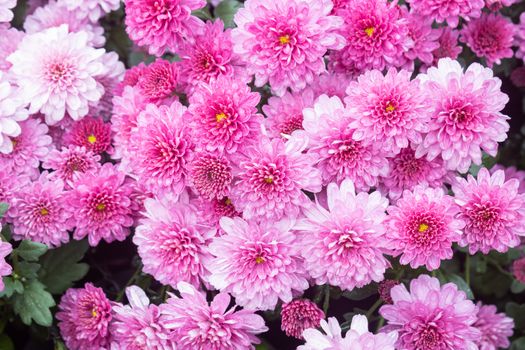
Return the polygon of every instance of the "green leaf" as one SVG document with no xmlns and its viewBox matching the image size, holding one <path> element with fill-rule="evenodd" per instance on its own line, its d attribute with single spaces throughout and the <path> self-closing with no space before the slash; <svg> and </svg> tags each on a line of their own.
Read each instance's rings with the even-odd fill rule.
<svg viewBox="0 0 525 350">
<path fill-rule="evenodd" d="M 506 305 L 506 315 L 514 319 L 515 325 L 515 329 L 521 329 L 525 328 L 525 304 L 520 305 L 514 302 L 511 302 Z"/>
<path fill-rule="evenodd" d="M 454 283 L 458 288 L 460 290 L 464 291 L 469 299 L 474 299 L 474 296 L 472 291 L 470 287 L 463 278 L 456 274 L 445 274 L 446 281 Z"/>
<path fill-rule="evenodd" d="M 224 0 L 215 8 L 214 12 L 215 16 L 220 18 L 224 22 L 225 28 L 230 28 L 234 27 L 234 17 L 238 9 L 244 6 L 239 2 L 235 0 Z"/>
<path fill-rule="evenodd" d="M 39 257 L 46 253 L 47 249 L 47 245 L 39 243 L 26 240 L 23 240 L 19 247 L 16 250 L 17 254 L 25 260 L 30 261 L 37 261 Z"/>
<path fill-rule="evenodd" d="M 36 323 L 42 326 L 48 327 L 52 325 L 53 318 L 50 309 L 56 304 L 50 293 L 45 290 L 45 286 L 37 280 L 31 280 L 25 286 L 23 294 L 18 294 L 14 296 L 14 300 L 13 309 L 16 314 L 19 315 L 24 324 L 29 325 L 34 321 Z"/>
<path fill-rule="evenodd" d="M 204 21 L 208 20 L 212 20 L 213 18 L 210 13 L 208 6 L 205 7 L 192 12 L 192 15 L 197 17 L 203 20 Z"/>
<path fill-rule="evenodd" d="M 351 291 L 346 291 L 342 293 L 343 297 L 344 297 L 351 300 L 358 301 L 363 300 L 377 293 L 377 286 L 375 283 L 371 283 L 361 288 L 356 288 Z"/>
<path fill-rule="evenodd" d="M 15 350 L 14 344 L 13 343 L 8 335 L 4 334 L 0 334 L 0 349 L 5 350 Z"/>
<path fill-rule="evenodd" d="M 8 203 L 2 202 L 0 202 L 0 217 L 4 217 L 4 216 L 7 211 L 9 207 Z"/>
<path fill-rule="evenodd" d="M 36 278 L 38 274 L 37 273 L 41 266 L 37 263 L 32 263 L 23 261 L 18 263 L 17 268 L 16 270 L 19 276 L 24 278 L 27 279 L 31 279 Z"/>
<path fill-rule="evenodd" d="M 514 280 L 511 285 L 511 291 L 516 294 L 517 294 L 521 293 L 525 291 L 525 284 L 522 283 L 516 280 Z"/>
<path fill-rule="evenodd" d="M 39 260 L 42 266 L 39 275 L 39 279 L 47 288 L 47 290 L 53 294 L 60 294 L 73 285 L 73 282 L 77 281 L 83 278 L 89 270 L 89 266 L 84 263 L 78 263 L 83 257 L 89 247 L 87 240 L 81 241 L 74 241 L 55 249 L 49 251 Z"/>
<path fill-rule="evenodd" d="M 0 294 L 0 298 L 3 297 L 10 297 L 14 294 L 16 293 L 20 294 L 23 293 L 24 287 L 23 289 L 23 284 L 17 279 L 15 279 L 11 277 L 4 277 L 3 279 L 4 285 L 4 289 Z"/>
</svg>

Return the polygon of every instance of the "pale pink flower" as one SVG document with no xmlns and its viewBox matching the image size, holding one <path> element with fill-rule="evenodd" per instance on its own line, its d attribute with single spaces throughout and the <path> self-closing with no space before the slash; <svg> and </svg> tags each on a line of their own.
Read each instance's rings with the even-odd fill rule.
<svg viewBox="0 0 525 350">
<path fill-rule="evenodd" d="M 98 102 L 90 102 L 89 109 L 89 115 L 100 117 L 106 121 L 110 120 L 113 110 L 113 98 L 115 95 L 115 91 L 118 85 L 124 76 L 125 68 L 124 64 L 119 59 L 119 55 L 115 52 L 108 52 L 101 57 L 101 61 L 106 69 L 105 73 L 96 77 L 96 81 L 104 87 L 104 93 Z"/>
<path fill-rule="evenodd" d="M 66 188 L 71 188 L 71 183 L 79 179 L 83 173 L 97 171 L 100 167 L 100 156 L 82 147 L 76 146 L 69 146 L 68 148 L 64 147 L 60 150 L 52 150 L 47 156 L 42 165 L 44 169 L 54 170 L 50 175 L 51 177 L 60 179 L 64 181 L 66 185 Z"/>
<path fill-rule="evenodd" d="M 333 5 L 331 1 L 325 0 L 274 0 L 270 1 L 256 0 L 249 0 L 244 3 L 244 8 L 239 9 L 234 18 L 237 28 L 233 29 L 232 34 L 234 52 L 238 54 L 246 61 L 248 73 L 255 75 L 255 85 L 259 87 L 269 83 L 273 91 L 278 95 L 283 95 L 288 87 L 293 91 L 300 91 L 313 81 L 315 77 L 326 70 L 323 58 L 328 49 L 341 49 L 345 43 L 343 36 L 335 32 L 343 23 L 342 18 L 330 14 Z"/>
<path fill-rule="evenodd" d="M 432 28 L 433 19 L 427 17 L 423 17 L 413 13 L 406 13 L 405 16 L 408 21 L 408 35 L 413 43 L 408 50 L 404 52 L 404 58 L 408 61 L 404 64 L 404 68 L 413 71 L 414 69 L 414 61 L 418 59 L 425 64 L 431 64 L 433 61 L 433 52 L 440 47 L 438 40 L 440 36 L 441 32 L 437 29 Z"/>
<path fill-rule="evenodd" d="M 88 34 L 83 31 L 73 33 L 69 32 L 67 24 L 59 27 L 53 27 L 34 34 L 28 34 L 23 38 L 16 51 L 6 59 L 12 64 L 11 70 L 14 80 L 20 88 L 20 97 L 29 104 L 29 112 L 34 113 L 39 111 L 46 116 L 46 123 L 52 125 L 63 119 L 66 113 L 76 121 L 88 113 L 90 102 L 98 101 L 104 93 L 104 88 L 94 78 L 105 73 L 105 68 L 100 59 L 104 53 L 104 49 L 94 49 L 88 45 Z"/>
<path fill-rule="evenodd" d="M 435 189 L 421 186 L 417 186 L 413 191 L 405 190 L 402 197 L 393 205 L 387 208 L 388 216 L 385 224 L 387 228 L 385 237 L 388 242 L 386 244 L 393 249 L 394 256 L 401 255 L 400 263 L 404 265 L 410 264 L 413 269 L 423 265 L 429 270 L 438 269 L 442 260 L 449 259 L 453 256 L 452 244 L 460 240 L 465 221 L 455 218 L 460 209 L 454 202 L 453 197 L 446 195 L 441 187 Z"/>
<path fill-rule="evenodd" d="M 313 90 L 315 99 L 323 94 L 327 95 L 330 97 L 337 96 L 342 101 L 346 95 L 346 89 L 351 80 L 347 74 L 342 73 L 328 72 L 329 73 L 324 73 L 315 78 L 313 82 L 308 86 Z M 307 92 L 306 88 L 304 91 Z"/>
<path fill-rule="evenodd" d="M 159 104 L 162 101 L 173 97 L 176 89 L 179 78 L 179 71 L 178 64 L 162 59 L 157 59 L 156 61 L 145 67 L 139 76 L 136 86 L 140 92 L 145 98 L 147 102 Z"/>
<path fill-rule="evenodd" d="M 192 11 L 200 9 L 206 5 L 206 0 L 125 0 L 126 21 L 126 30 L 132 40 L 141 46 L 146 46 L 150 54 L 160 56 L 169 50 L 177 54 L 185 39 L 191 38 L 191 33 L 197 32 L 203 24 L 197 17 L 192 15 Z"/>
<path fill-rule="evenodd" d="M 0 292 L 4 290 L 4 285 L 2 277 L 7 276 L 11 274 L 12 270 L 11 266 L 6 262 L 5 258 L 10 254 L 12 250 L 12 246 L 7 242 L 0 240 Z"/>
<path fill-rule="evenodd" d="M 17 49 L 18 45 L 22 39 L 25 35 L 25 33 L 14 28 L 8 27 L 10 26 L 6 24 L 0 23 L 0 36 L 3 40 L 0 40 L 0 71 L 8 71 L 12 64 L 6 60 L 9 55 L 13 53 Z"/>
<path fill-rule="evenodd" d="M 501 91 L 501 80 L 493 76 L 492 70 L 484 67 L 477 63 L 470 64 L 465 73 L 459 62 L 446 58 L 439 60 L 438 67 L 430 67 L 425 74 L 420 74 L 417 78 L 421 81 L 423 90 L 428 92 L 427 97 L 430 103 L 430 111 L 432 115 L 430 123 L 430 130 L 416 150 L 416 157 L 426 156 L 430 161 L 438 157 L 443 159 L 448 169 L 466 173 L 472 163 L 481 165 L 482 150 L 492 156 L 496 156 L 498 144 L 506 139 L 509 128 L 508 117 L 501 112 L 508 100 L 508 96 Z"/>
<path fill-rule="evenodd" d="M 520 283 L 525 284 L 525 258 L 521 258 L 514 261 L 512 266 L 512 270 L 513 274 L 517 281 L 522 282 Z"/>
<path fill-rule="evenodd" d="M 385 271 L 389 264 L 383 254 L 389 252 L 384 236 L 386 231 L 383 222 L 386 216 L 385 211 L 389 202 L 377 192 L 370 194 L 363 192 L 356 193 L 352 181 L 346 180 L 341 183 L 340 189 L 334 182 L 327 186 L 327 209 L 318 203 L 302 210 L 306 218 L 298 222 L 294 228 L 301 231 L 300 237 L 300 250 L 305 262 L 305 267 L 317 285 L 328 284 L 339 287 L 344 290 L 350 290 L 365 286 L 373 281 L 378 282 L 383 280 Z"/>
<path fill-rule="evenodd" d="M 189 166 L 189 180 L 196 192 L 201 196 L 208 200 L 221 199 L 229 194 L 230 186 L 233 178 L 232 171 L 232 167 L 229 160 L 225 156 L 207 152 L 200 152 L 195 154 L 193 159 Z"/>
<path fill-rule="evenodd" d="M 16 86 L 10 83 L 6 74 L 0 71 L 0 153 L 6 154 L 13 151 L 13 144 L 11 138 L 18 137 L 21 133 L 21 126 L 17 123 L 24 120 L 29 117 L 28 111 L 25 107 L 26 104 L 24 100 L 19 98 L 19 92 Z"/>
<path fill-rule="evenodd" d="M 450 27 L 454 28 L 458 26 L 459 20 L 461 18 L 467 21 L 474 18 L 479 18 L 481 14 L 481 11 L 485 5 L 484 0 L 406 0 L 414 12 L 424 17 L 431 18 L 439 23 L 447 22 Z"/>
<path fill-rule="evenodd" d="M 386 176 L 388 172 L 388 161 L 380 143 L 367 140 L 357 141 L 353 139 L 354 129 L 347 127 L 351 120 L 340 99 L 335 96 L 330 98 L 325 95 L 321 95 L 312 108 L 304 108 L 303 113 L 303 127 L 309 138 L 308 153 L 314 156 L 317 160 L 317 166 L 321 172 L 324 186 L 331 182 L 340 183 L 347 178 L 352 180 L 358 191 L 366 191 L 370 188 L 377 185 L 379 176 Z"/>
<path fill-rule="evenodd" d="M 120 5 L 120 0 L 58 0 L 59 4 L 67 7 L 68 10 L 76 14 L 78 19 L 81 20 L 87 18 L 92 22 L 95 23 L 102 17 L 111 11 L 115 11 L 119 9 Z"/>
<path fill-rule="evenodd" d="M 302 334 L 305 329 L 310 328 L 315 328 L 319 327 L 320 323 L 325 317 L 324 312 L 313 302 L 307 299 L 296 299 L 288 303 L 283 304 L 281 312 L 281 329 L 285 332 L 287 336 L 291 336 L 302 340 Z"/>
<path fill-rule="evenodd" d="M 96 154 L 100 154 L 106 151 L 111 151 L 111 123 L 106 123 L 100 118 L 86 117 L 81 120 L 75 122 L 68 128 L 69 130 L 63 135 L 63 143 L 66 147 L 71 145 L 76 146 L 83 147 Z"/>
<path fill-rule="evenodd" d="M 439 46 L 434 50 L 432 52 L 433 57 L 432 66 L 437 66 L 440 59 L 448 57 L 452 59 L 457 59 L 463 48 L 459 45 L 458 41 L 459 35 L 459 31 L 451 28 L 447 26 L 436 29 L 440 34 L 438 41 Z"/>
<path fill-rule="evenodd" d="M 387 331 L 397 331 L 399 335 L 396 345 L 396 349 L 416 350 L 429 350 L 433 349 L 454 350 L 458 349 L 473 350 L 478 349 L 474 342 L 481 337 L 480 331 L 473 327 L 476 317 L 476 309 L 474 303 L 467 299 L 465 292 L 459 290 L 455 284 L 450 283 L 440 286 L 439 280 L 426 275 L 421 275 L 416 279 L 412 280 L 410 284 L 410 293 L 403 284 L 393 287 L 391 293 L 393 304 L 382 306 L 379 312 L 387 320 L 387 325 L 382 330 Z"/>
<path fill-rule="evenodd" d="M 14 16 L 12 10 L 16 5 L 17 4 L 17 0 L 0 0 L 0 23 L 3 22 L 10 22 L 13 18 Z"/>
<path fill-rule="evenodd" d="M 480 350 L 491 350 L 504 349 L 510 346 L 509 338 L 513 335 L 514 322 L 512 318 L 507 317 L 504 313 L 497 313 L 497 308 L 493 305 L 484 305 L 480 302 L 476 303 L 477 317 L 473 326 L 481 331 L 481 336 L 474 341 Z"/>
<path fill-rule="evenodd" d="M 519 170 L 514 166 L 505 167 L 499 164 L 496 164 L 490 169 L 490 173 L 493 174 L 497 171 L 499 170 L 503 170 L 504 171 L 505 179 L 508 180 L 513 179 L 517 179 L 519 182 L 518 193 L 525 193 L 525 171 L 521 170 Z"/>
<path fill-rule="evenodd" d="M 294 222 L 287 219 L 279 221 L 263 221 L 259 223 L 255 221 L 246 221 L 238 217 L 231 218 L 223 217 L 220 221 L 221 228 L 225 231 L 224 235 L 215 238 L 209 246 L 209 250 L 214 257 L 208 265 L 211 275 L 208 280 L 213 286 L 223 292 L 231 293 L 239 305 L 252 309 L 265 310 L 273 310 L 279 300 L 290 302 L 294 295 L 300 294 L 309 287 L 296 236 L 291 230 Z"/>
<path fill-rule="evenodd" d="M 180 293 L 180 298 L 172 294 L 167 303 L 161 306 L 162 315 L 166 320 L 166 327 L 170 330 L 179 350 L 213 350 L 217 349 L 224 350 L 255 350 L 254 343 L 259 345 L 260 341 L 255 335 L 268 331 L 263 318 L 250 310 L 238 310 L 236 305 L 228 310 L 231 298 L 227 293 L 220 293 L 215 296 L 210 304 L 206 299 L 206 295 L 200 292 L 194 287 L 186 283 L 180 282 L 177 288 Z"/>
</svg>

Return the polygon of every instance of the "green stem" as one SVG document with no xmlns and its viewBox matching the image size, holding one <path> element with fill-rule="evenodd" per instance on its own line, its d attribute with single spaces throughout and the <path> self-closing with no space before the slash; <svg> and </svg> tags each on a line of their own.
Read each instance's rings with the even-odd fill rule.
<svg viewBox="0 0 525 350">
<path fill-rule="evenodd" d="M 118 302 L 121 301 L 127 287 L 131 285 L 136 279 L 140 274 L 142 271 L 142 264 L 139 264 L 139 265 L 136 270 L 132 276 L 128 281 L 126 285 L 118 294 L 116 298 L 117 303 Z"/>
<path fill-rule="evenodd" d="M 366 315 L 367 319 L 371 319 L 370 318 L 373 314 L 382 304 L 382 300 L 380 299 L 378 299 L 372 306 L 368 311 Z"/>
<path fill-rule="evenodd" d="M 470 287 L 470 268 L 471 266 L 470 255 L 471 254 L 467 253 L 465 263 L 465 280 L 468 286 Z"/>
<path fill-rule="evenodd" d="M 326 285 L 325 288 L 324 300 L 323 305 L 323 310 L 325 314 L 326 316 L 328 311 L 330 299 L 330 286 L 328 285 Z"/>
<path fill-rule="evenodd" d="M 490 258 L 486 257 L 487 262 L 488 262 L 493 266 L 500 272 L 505 275 L 509 277 L 514 278 L 513 274 L 506 270 L 501 267 L 498 262 L 497 262 Z"/>
<path fill-rule="evenodd" d="M 170 290 L 171 289 L 170 286 L 166 285 L 164 285 L 161 289 L 161 298 L 163 302 L 167 302 L 166 301 L 168 294 L 167 294 Z"/>
<path fill-rule="evenodd" d="M 380 317 L 376 330 L 376 333 L 380 332 L 379 331 L 383 326 L 385 322 L 385 319 L 382 317 Z"/>
</svg>

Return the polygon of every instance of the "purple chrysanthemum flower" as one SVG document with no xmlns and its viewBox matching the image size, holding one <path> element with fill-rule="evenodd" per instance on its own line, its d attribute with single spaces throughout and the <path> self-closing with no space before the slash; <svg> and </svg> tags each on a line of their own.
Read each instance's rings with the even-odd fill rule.
<svg viewBox="0 0 525 350">
<path fill-rule="evenodd" d="M 484 305 L 479 301 L 476 306 L 477 314 L 477 318 L 473 325 L 476 328 L 481 332 L 481 336 L 474 341 L 479 348 L 479 350 L 490 350 L 505 349 L 510 346 L 509 338 L 513 335 L 514 321 L 503 313 L 497 313 L 497 308 L 493 305 Z"/>
</svg>

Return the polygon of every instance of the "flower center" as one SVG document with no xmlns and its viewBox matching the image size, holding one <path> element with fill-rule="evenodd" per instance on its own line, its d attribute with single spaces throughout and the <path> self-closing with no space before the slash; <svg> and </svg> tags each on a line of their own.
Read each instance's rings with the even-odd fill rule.
<svg viewBox="0 0 525 350">
<path fill-rule="evenodd" d="M 222 112 L 215 114 L 215 118 L 217 123 L 221 122 L 226 119 L 227 119 L 227 115 L 224 113 Z"/>
<path fill-rule="evenodd" d="M 224 202 L 226 205 L 231 205 L 232 203 L 231 199 L 227 197 L 225 197 Z"/>
<path fill-rule="evenodd" d="M 269 175 L 269 176 L 264 178 L 264 181 L 268 184 L 272 184 L 274 182 L 273 177 L 274 176 Z"/>
<path fill-rule="evenodd" d="M 95 135 L 92 134 L 87 137 L 87 141 L 91 144 L 92 144 L 96 143 L 97 139 Z"/>
<path fill-rule="evenodd" d="M 95 209 L 100 212 L 104 211 L 106 209 L 106 205 L 104 203 L 100 203 L 96 205 Z"/>
<path fill-rule="evenodd" d="M 48 209 L 44 208 L 41 208 L 40 211 L 40 215 L 43 216 L 47 216 L 49 213 Z"/>
<path fill-rule="evenodd" d="M 393 103 L 388 102 L 386 108 L 385 106 L 385 111 L 391 113 L 389 112 L 393 112 L 395 109 L 395 107 L 391 104 Z"/>
<path fill-rule="evenodd" d="M 261 263 L 265 262 L 265 261 L 264 257 L 260 256 L 258 256 L 255 258 L 255 262 L 258 264 L 262 264 Z"/>
<path fill-rule="evenodd" d="M 279 37 L 279 41 L 281 45 L 285 45 L 289 43 L 290 42 L 290 38 L 289 35 L 284 35 Z"/>
<path fill-rule="evenodd" d="M 93 308 L 91 311 L 91 315 L 94 319 L 95 318 L 98 316 L 98 313 L 96 309 L 97 308 Z"/>
<path fill-rule="evenodd" d="M 366 27 L 364 30 L 364 31 L 368 37 L 372 37 L 375 31 L 375 28 L 371 26 L 370 27 Z"/>
<path fill-rule="evenodd" d="M 429 229 L 429 225 L 428 225 L 425 223 L 420 223 L 418 227 L 418 231 L 421 233 L 425 232 Z"/>
</svg>

